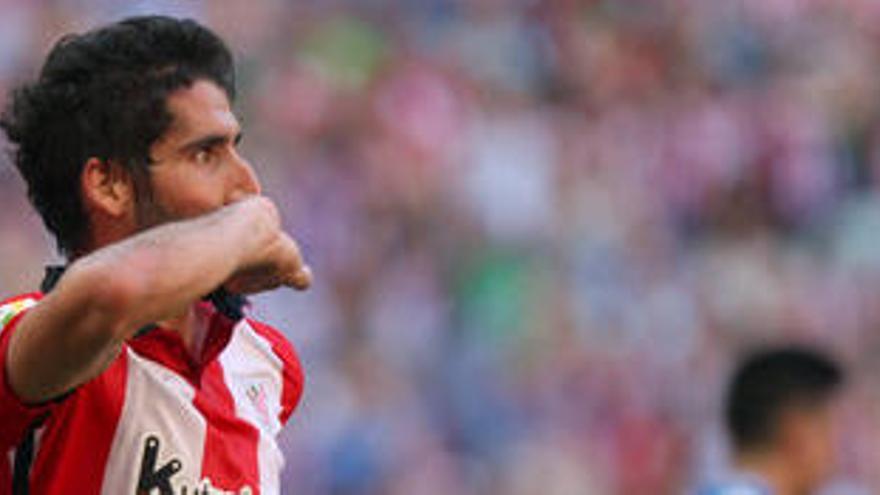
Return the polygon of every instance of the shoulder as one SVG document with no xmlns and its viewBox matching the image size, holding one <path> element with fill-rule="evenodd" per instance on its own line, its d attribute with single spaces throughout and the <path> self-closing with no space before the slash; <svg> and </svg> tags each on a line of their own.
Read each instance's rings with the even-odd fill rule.
<svg viewBox="0 0 880 495">
<path fill-rule="evenodd" d="M 281 400 L 282 404 L 282 410 L 279 416 L 280 422 L 285 423 L 299 403 L 304 389 L 305 381 L 303 369 L 298 355 L 293 345 L 281 331 L 267 324 L 249 318 L 245 320 L 256 334 L 270 345 L 273 353 L 282 362 L 283 387 Z"/>
<path fill-rule="evenodd" d="M 765 488 L 755 483 L 741 480 L 717 483 L 708 483 L 702 486 L 694 492 L 693 495 L 772 495 Z"/>
<path fill-rule="evenodd" d="M 294 346 L 281 331 L 265 323 L 247 317 L 247 322 L 257 335 L 266 341 L 271 345 L 273 353 L 286 364 L 291 364 L 300 365 L 298 355 Z"/>
<path fill-rule="evenodd" d="M 38 418 L 54 409 L 56 403 L 32 404 L 27 404 L 23 402 L 10 386 L 6 372 L 6 360 L 10 338 L 22 316 L 39 301 L 41 294 L 23 294 L 0 302 L 0 447 L 10 447 L 20 442 L 24 434 L 33 422 Z"/>
<path fill-rule="evenodd" d="M 0 332 L 4 329 L 20 316 L 36 304 L 42 298 L 42 294 L 38 293 L 27 293 L 5 299 L 0 302 Z"/>
</svg>

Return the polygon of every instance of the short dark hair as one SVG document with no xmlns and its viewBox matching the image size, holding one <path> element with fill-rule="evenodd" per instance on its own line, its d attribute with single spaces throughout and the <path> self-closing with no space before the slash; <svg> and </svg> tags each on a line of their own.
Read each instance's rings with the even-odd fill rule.
<svg viewBox="0 0 880 495">
<path fill-rule="evenodd" d="M 66 35 L 53 46 L 36 81 L 16 89 L 12 94 L 0 122 L 12 145 L 12 159 L 27 185 L 29 198 L 56 239 L 59 249 L 67 255 L 83 247 L 89 228 L 78 180 L 84 165 L 90 157 L 113 161 L 142 176 L 152 161 L 148 149 L 169 127 L 173 118 L 166 106 L 168 94 L 201 79 L 210 80 L 222 88 L 232 102 L 235 96 L 235 77 L 232 56 L 224 42 L 210 30 L 193 21 L 160 16 L 147 16 L 126 19 L 83 34 Z"/>
<path fill-rule="evenodd" d="M 734 375 L 728 390 L 725 409 L 725 419 L 735 447 L 739 451 L 765 447 L 773 441 L 781 413 L 796 408 L 810 408 L 825 404 L 844 382 L 844 372 L 834 360 L 815 350 L 805 348 L 787 347 L 788 348 L 766 349 L 755 353 L 743 361 Z"/>
</svg>

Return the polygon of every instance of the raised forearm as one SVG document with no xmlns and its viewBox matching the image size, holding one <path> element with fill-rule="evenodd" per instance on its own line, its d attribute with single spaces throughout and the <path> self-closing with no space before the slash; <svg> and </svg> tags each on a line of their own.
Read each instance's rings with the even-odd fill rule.
<svg viewBox="0 0 880 495">
<path fill-rule="evenodd" d="M 7 369 L 11 386 L 25 401 L 38 402 L 55 397 L 83 383 L 104 369 L 118 352 L 122 343 L 144 325 L 180 313 L 195 301 L 219 286 L 237 272 L 272 265 L 273 247 L 279 238 L 288 239 L 279 229 L 279 220 L 271 202 L 263 198 L 252 198 L 198 218 L 159 226 L 97 251 L 74 262 L 51 293 L 25 315 L 11 339 L 7 359 Z M 297 255 L 293 265 L 300 261 Z"/>
<path fill-rule="evenodd" d="M 195 301 L 218 287 L 243 267 L 259 262 L 261 252 L 276 234 L 278 219 L 262 210 L 270 207 L 253 201 L 248 204 L 237 204 L 198 218 L 159 226 L 100 250 L 74 263 L 58 285 L 57 292 L 82 291 L 87 284 L 95 304 L 101 305 L 104 312 L 115 314 L 119 317 L 114 325 L 118 339 L 125 339 L 143 325 L 181 312 Z"/>
</svg>

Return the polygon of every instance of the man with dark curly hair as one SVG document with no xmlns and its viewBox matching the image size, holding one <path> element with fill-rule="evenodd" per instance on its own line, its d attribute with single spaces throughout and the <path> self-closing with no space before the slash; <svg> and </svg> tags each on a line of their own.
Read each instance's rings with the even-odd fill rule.
<svg viewBox="0 0 880 495">
<path fill-rule="evenodd" d="M 70 263 L 49 269 L 41 290 L 0 303 L 0 450 L 0 494 L 278 494 L 282 460 L 275 438 L 302 396 L 303 376 L 294 349 L 278 331 L 241 314 L 245 295 L 281 287 L 308 288 L 312 278 L 294 240 L 282 231 L 276 206 L 263 195 L 251 164 L 238 152 L 241 128 L 230 107 L 236 92 L 231 52 L 214 33 L 193 21 L 154 16 L 128 19 L 84 34 L 64 36 L 52 49 L 36 81 L 13 92 L 0 122 L 12 145 L 14 163 L 27 184 L 29 198 Z"/>
</svg>

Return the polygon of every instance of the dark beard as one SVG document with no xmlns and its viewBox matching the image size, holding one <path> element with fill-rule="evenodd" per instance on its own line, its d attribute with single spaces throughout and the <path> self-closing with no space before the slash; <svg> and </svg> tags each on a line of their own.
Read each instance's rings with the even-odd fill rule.
<svg viewBox="0 0 880 495">
<path fill-rule="evenodd" d="M 141 232 L 165 223 L 177 220 L 177 218 L 155 200 L 154 191 L 150 179 L 150 173 L 148 168 L 139 167 L 135 166 L 131 171 L 131 175 L 134 188 L 135 200 L 135 212 L 136 228 L 137 232 Z"/>
<path fill-rule="evenodd" d="M 183 219 L 172 213 L 156 201 L 149 175 L 149 170 L 138 167 L 132 173 L 135 195 L 135 216 L 137 233 L 167 223 Z M 243 296 L 238 294 L 231 294 L 222 287 L 216 289 L 201 299 L 211 302 L 217 311 L 236 323 L 244 317 L 243 308 L 249 304 L 247 299 Z"/>
</svg>

